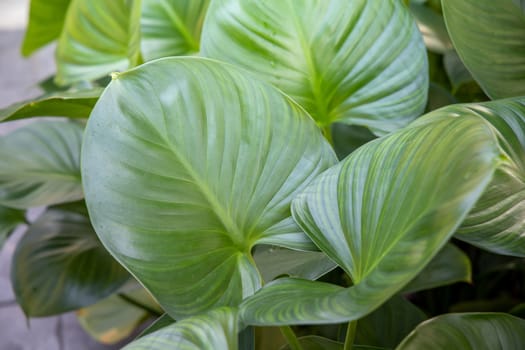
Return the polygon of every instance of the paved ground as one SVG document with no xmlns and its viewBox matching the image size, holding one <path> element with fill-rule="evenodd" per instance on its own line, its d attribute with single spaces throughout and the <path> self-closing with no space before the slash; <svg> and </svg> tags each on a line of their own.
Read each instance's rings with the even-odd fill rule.
<svg viewBox="0 0 525 350">
<path fill-rule="evenodd" d="M 10 261 L 17 241 L 25 229 L 21 227 L 6 243 L 0 253 L 0 350 L 105 350 L 121 348 L 117 346 L 110 347 L 98 344 L 85 334 L 78 324 L 74 314 L 70 314 L 54 317 L 31 319 L 28 326 L 26 320 L 16 302 L 9 282 Z M 39 52 L 29 59 L 23 59 L 18 52 L 23 35 L 24 18 L 27 7 L 27 0 L 0 0 L 0 109 L 13 102 L 33 97 L 39 94 L 39 90 L 35 87 L 35 83 L 51 75 L 54 71 L 53 54 L 53 48 L 49 47 Z M 8 123 L 0 125 L 0 135 L 7 133 L 17 127 L 21 123 Z"/>
</svg>

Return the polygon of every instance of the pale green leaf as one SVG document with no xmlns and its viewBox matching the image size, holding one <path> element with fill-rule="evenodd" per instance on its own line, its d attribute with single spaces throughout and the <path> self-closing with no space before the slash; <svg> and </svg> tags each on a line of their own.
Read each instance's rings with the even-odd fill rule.
<svg viewBox="0 0 525 350">
<path fill-rule="evenodd" d="M 109 254 L 103 247 L 90 224 L 84 205 L 80 203 L 66 206 L 50 208 L 33 223 L 18 244 L 14 255 L 11 276 L 13 286 L 17 300 L 27 316 L 47 316 L 78 309 L 92 304 L 110 295 L 128 280 L 129 275 Z"/>
<path fill-rule="evenodd" d="M 15 228 L 21 224 L 25 223 L 25 213 L 26 212 L 2 206 L 0 206 L 0 251 L 1 251 L 3 244 L 8 237 Z"/>
<path fill-rule="evenodd" d="M 428 83 L 428 72 L 425 48 L 420 34 L 410 13 L 399 0 L 374 1 L 362 0 L 335 0 L 329 1 L 307 0 L 273 0 L 269 1 L 247 0 L 218 0 L 212 2 L 202 31 L 201 51 L 203 55 L 236 64 L 256 73 L 289 95 L 308 111 L 320 126 L 325 127 L 334 122 L 365 126 L 377 134 L 384 134 L 402 127 L 421 114 L 425 106 Z"/>
<path fill-rule="evenodd" d="M 403 288 L 403 293 L 411 293 L 459 282 L 471 282 L 472 269 L 469 257 L 462 251 L 452 244 L 447 244 L 430 262 L 417 277 L 413 279 L 410 283 Z"/>
<path fill-rule="evenodd" d="M 237 311 L 224 307 L 206 313 L 191 317 L 163 328 L 136 340 L 122 349 L 125 350 L 164 350 L 168 349 L 173 350 L 236 350 L 238 347 L 238 338 Z"/>
<path fill-rule="evenodd" d="M 36 117 L 54 116 L 58 117 L 81 118 L 88 118 L 91 111 L 102 91 L 101 87 L 89 90 L 64 91 L 46 94 L 35 99 L 19 102 L 0 110 L 0 121 L 5 121 Z"/>
<path fill-rule="evenodd" d="M 525 320 L 504 313 L 468 313 L 464 314 L 450 314 L 437 317 L 420 324 L 395 350 L 418 350 L 423 349 L 427 350 L 458 349 L 493 350 L 499 350 L 522 349 L 525 342 Z"/>
<path fill-rule="evenodd" d="M 68 202 L 83 198 L 83 194 L 80 173 L 80 151 L 82 139 L 83 126 L 75 122 L 45 120 L 32 123 L 18 129 L 7 135 L 0 137 L 0 205 L 18 208 L 24 208 Z"/>
<path fill-rule="evenodd" d="M 68 10 L 63 30 L 58 42 L 56 57 L 57 67 L 56 81 L 61 85 L 65 85 L 84 80 L 94 80 L 115 71 L 125 70 L 138 62 L 140 50 L 140 29 L 139 25 L 141 4 L 141 0 L 72 0 Z"/>
<path fill-rule="evenodd" d="M 493 99 L 525 95 L 525 15 L 512 0 L 443 0 L 443 11 L 447 27 L 455 47 L 466 66 L 487 94 Z"/>
<path fill-rule="evenodd" d="M 279 245 L 299 249 L 312 248 L 312 244 L 290 217 L 290 202 L 315 176 L 336 162 L 334 153 L 310 117 L 296 104 L 271 86 L 234 67 L 205 59 L 193 58 L 167 58 L 155 61 L 121 74 L 110 84 L 94 109 L 88 123 L 83 148 L 82 172 L 87 201 L 93 223 L 106 248 L 144 284 L 170 315 L 177 320 L 222 305 L 235 305 L 260 287 L 261 281 L 251 255 L 251 249 L 257 244 Z"/>
<path fill-rule="evenodd" d="M 500 152 L 495 134 L 490 125 L 477 116 L 466 116 L 461 118 L 429 118 L 393 134 L 368 143 L 361 147 L 340 163 L 321 174 L 293 201 L 292 210 L 294 217 L 316 245 L 346 271 L 355 284 L 347 289 L 327 284 L 296 279 L 281 279 L 267 285 L 253 296 L 244 301 L 241 307 L 241 317 L 247 324 L 262 325 L 333 323 L 359 319 L 374 310 L 419 274 L 452 235 L 485 189 L 499 163 Z"/>
<path fill-rule="evenodd" d="M 29 21 L 22 45 L 22 54 L 27 57 L 36 50 L 58 38 L 62 30 L 67 10 L 71 0 L 30 0 Z"/>
<path fill-rule="evenodd" d="M 147 61 L 158 58 L 169 56 L 190 55 L 198 53 L 200 48 L 200 38 L 203 21 L 210 1 L 206 0 L 176 1 L 170 0 L 142 0 L 143 4 L 141 18 L 141 49 L 143 58 Z"/>
</svg>

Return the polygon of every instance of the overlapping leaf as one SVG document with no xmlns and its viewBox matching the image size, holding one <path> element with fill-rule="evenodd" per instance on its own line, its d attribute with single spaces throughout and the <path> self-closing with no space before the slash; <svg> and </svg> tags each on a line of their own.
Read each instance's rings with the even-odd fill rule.
<svg viewBox="0 0 525 350">
<path fill-rule="evenodd" d="M 461 58 L 474 77 L 490 97 L 494 99 L 525 95 L 525 16 L 516 1 L 510 0 L 443 0 L 443 11 L 447 27 L 453 42 Z"/>
<path fill-rule="evenodd" d="M 412 16 L 400 1 L 335 0 L 331 1 L 305 0 L 273 0 L 269 1 L 245 0 L 218 0 L 212 2 L 203 28 L 201 50 L 203 55 L 236 64 L 255 72 L 288 94 L 307 110 L 321 126 L 326 126 L 335 121 L 369 127 L 375 134 L 384 134 L 405 125 L 420 114 L 425 107 L 428 78 L 425 48 Z"/>
<path fill-rule="evenodd" d="M 24 208 L 68 202 L 83 198 L 83 194 L 80 175 L 80 149 L 82 140 L 83 126 L 77 122 L 55 121 L 46 120 L 28 124 L 0 138 L 0 204 L 17 208 Z"/>
<path fill-rule="evenodd" d="M 139 27 L 141 4 L 141 0 L 72 0 L 68 10 L 64 27 L 58 42 L 56 58 L 57 66 L 56 82 L 63 85 L 85 80 L 94 80 L 115 71 L 122 70 L 134 65 L 139 61 L 140 47 L 140 25 Z"/>
<path fill-rule="evenodd" d="M 211 350 L 234 350 L 238 348 L 238 341 L 237 334 L 238 330 L 237 319 L 237 310 L 224 307 L 213 310 L 206 314 L 191 317 L 163 328 L 145 336 L 135 341 L 122 349 L 125 350 L 163 350 L 167 349 L 180 350 L 192 350 L 196 349 Z"/>
<path fill-rule="evenodd" d="M 412 350 L 426 349 L 430 350 L 455 349 L 474 349 L 479 350 L 510 349 L 521 349 L 525 343 L 525 320 L 506 314 L 492 313 L 470 313 L 465 314 L 455 314 L 443 315 L 423 323 L 414 330 L 395 350 Z"/>
<path fill-rule="evenodd" d="M 315 180 L 294 201 L 292 206 L 294 218 L 321 250 L 339 264 L 353 280 L 354 285 L 347 289 L 327 284 L 296 279 L 280 279 L 266 286 L 241 305 L 241 318 L 249 324 L 285 324 L 332 323 L 358 319 L 372 311 L 387 300 L 418 274 L 447 241 L 483 192 L 499 163 L 500 152 L 495 134 L 490 125 L 477 116 L 467 116 L 460 118 L 431 118 L 386 137 L 371 142 L 358 149 L 342 162 L 326 171 Z"/>
<path fill-rule="evenodd" d="M 86 210 L 82 203 L 67 206 L 51 208 L 33 223 L 18 244 L 14 255 L 11 276 L 13 287 L 19 304 L 28 316 L 47 316 L 78 309 L 94 303 L 116 291 L 129 278 L 129 274 L 109 255 L 98 239 L 86 215 Z"/>
<path fill-rule="evenodd" d="M 86 198 L 94 226 L 105 245 L 152 293 L 170 315 L 178 320 L 219 305 L 235 305 L 259 288 L 261 282 L 250 252 L 255 244 L 274 244 L 295 248 L 307 248 L 313 245 L 296 225 L 290 215 L 290 202 L 314 177 L 336 161 L 333 151 L 309 116 L 298 106 L 274 88 L 231 66 L 200 58 L 170 58 L 149 63 L 120 75 L 110 84 L 96 106 L 89 120 L 83 147 L 83 176 Z"/>
<path fill-rule="evenodd" d="M 5 241 L 14 229 L 21 224 L 25 223 L 25 215 L 24 211 L 14 209 L 0 206 L 0 252 Z"/>
<path fill-rule="evenodd" d="M 182 55 L 189 55 L 198 53 L 200 48 L 200 36 L 205 14 L 209 4 L 209 0 L 174 1 L 170 0 L 142 0 L 143 4 L 141 18 L 141 50 L 144 60 L 148 61 L 157 58 Z"/>
</svg>

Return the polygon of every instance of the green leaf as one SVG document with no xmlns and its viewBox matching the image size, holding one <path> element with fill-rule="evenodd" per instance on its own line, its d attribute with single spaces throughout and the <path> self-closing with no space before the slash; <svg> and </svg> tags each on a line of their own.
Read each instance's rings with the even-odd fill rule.
<svg viewBox="0 0 525 350">
<path fill-rule="evenodd" d="M 115 71 L 124 70 L 137 64 L 140 52 L 140 29 L 139 25 L 141 5 L 141 0 L 71 0 L 63 30 L 58 42 L 56 57 L 57 69 L 56 82 L 62 86 L 84 80 L 94 80 Z"/>
<path fill-rule="evenodd" d="M 426 111 L 429 112 L 434 110 L 457 102 L 455 98 L 448 90 L 437 84 L 431 81 L 429 88 L 429 92 L 427 104 Z"/>
<path fill-rule="evenodd" d="M 0 110 L 0 121 L 14 120 L 34 117 L 51 116 L 75 118 L 89 118 L 91 111 L 102 91 L 102 87 L 88 90 L 66 91 L 45 94 L 35 99 L 19 102 Z"/>
<path fill-rule="evenodd" d="M 396 295 L 372 313 L 358 321 L 355 342 L 357 344 L 374 346 L 388 348 L 393 348 L 399 344 L 416 326 L 427 318 L 423 312 L 411 303 L 400 296 Z"/>
<path fill-rule="evenodd" d="M 80 149 L 82 140 L 83 126 L 75 122 L 45 120 L 28 124 L 0 138 L 0 205 L 23 209 L 38 206 L 69 202 L 83 198 L 83 194 L 80 173 Z"/>
<path fill-rule="evenodd" d="M 498 136 L 500 147 L 504 154 L 502 162 L 485 192 L 457 232 L 455 237 L 496 253 L 525 257 L 525 185 L 524 181 L 525 171 L 525 97 L 518 98 L 484 103 L 453 106 L 435 112 L 450 117 L 458 115 L 472 115 L 481 117 L 490 122 Z"/>
<path fill-rule="evenodd" d="M 164 350 L 168 349 L 177 350 L 192 350 L 196 349 L 211 350 L 234 350 L 238 348 L 238 337 L 237 312 L 230 308 L 224 307 L 210 311 L 206 314 L 202 314 L 186 319 L 163 328 L 155 332 L 138 339 L 123 348 L 123 350 Z"/>
<path fill-rule="evenodd" d="M 430 350 L 435 349 L 474 349 L 479 350 L 510 349 L 521 349 L 525 343 L 525 321 L 507 314 L 499 313 L 468 313 L 464 314 L 451 314 L 440 316 L 423 323 L 414 330 L 395 350 L 426 349 Z"/>
<path fill-rule="evenodd" d="M 338 266 L 322 252 L 306 251 L 298 251 L 277 247 L 261 246 L 256 248 L 254 255 L 253 255 L 255 262 L 263 280 L 268 282 L 278 277 L 285 275 L 313 280 L 315 280 L 337 267 Z"/>
<path fill-rule="evenodd" d="M 253 296 L 244 301 L 241 307 L 241 317 L 247 324 L 262 325 L 333 323 L 359 319 L 374 310 L 396 293 L 419 273 L 448 240 L 473 206 L 491 179 L 499 160 L 500 152 L 493 129 L 481 118 L 474 116 L 459 118 L 438 118 L 425 119 L 389 136 L 368 143 L 354 152 L 342 162 L 321 174 L 293 201 L 292 210 L 295 219 L 319 248 L 347 272 L 355 285 L 347 289 L 323 283 L 294 279 L 280 279 L 267 285 Z"/>
<path fill-rule="evenodd" d="M 469 257 L 462 251 L 452 244 L 447 244 L 430 262 L 417 277 L 413 279 L 410 283 L 403 288 L 403 293 L 411 293 L 459 282 L 471 282 L 471 263 Z"/>
<path fill-rule="evenodd" d="M 0 206 L 0 251 L 5 241 L 9 236 L 14 229 L 21 224 L 25 224 L 25 213 L 26 212 L 2 206 Z"/>
<path fill-rule="evenodd" d="M 422 4 L 411 2 L 410 5 L 410 9 L 414 16 L 421 32 L 426 46 L 429 50 L 438 53 L 443 54 L 452 49 L 453 47 L 445 25 L 444 19 L 441 14 Z"/>
<path fill-rule="evenodd" d="M 462 60 L 489 97 L 494 99 L 525 95 L 525 15 L 512 0 L 443 0 L 443 11 L 447 27 L 455 47 Z"/>
<path fill-rule="evenodd" d="M 456 51 L 452 50 L 446 53 L 443 58 L 443 63 L 448 77 L 451 83 L 453 88 L 453 92 L 457 91 L 462 85 L 475 81 L 474 80 L 471 74 L 465 66 Z"/>
<path fill-rule="evenodd" d="M 31 55 L 34 51 L 58 38 L 62 30 L 67 10 L 71 0 L 30 0 L 29 21 L 22 45 L 22 53 L 25 57 Z"/>
<path fill-rule="evenodd" d="M 206 0 L 177 1 L 161 0 L 143 0 L 141 20 L 141 49 L 144 60 L 148 61 L 154 59 L 168 56 L 191 55 L 198 53 L 200 48 L 200 38 L 203 21 L 210 1 Z"/>
<path fill-rule="evenodd" d="M 297 249 L 313 248 L 312 244 L 290 217 L 290 202 L 315 176 L 336 162 L 335 155 L 313 121 L 302 109 L 276 89 L 229 65 L 200 58 L 168 58 L 145 64 L 139 68 L 120 74 L 107 88 L 92 113 L 85 134 L 82 169 L 86 198 L 94 226 L 105 245 L 120 262 L 129 269 L 156 298 L 170 316 L 177 320 L 222 305 L 235 305 L 260 287 L 261 281 L 251 255 L 251 249 L 257 244 L 279 245 Z"/>
<path fill-rule="evenodd" d="M 140 338 L 147 335 L 155 332 L 167 326 L 174 324 L 176 321 L 167 314 L 164 314 L 158 318 L 148 327 L 136 338 Z"/>
<path fill-rule="evenodd" d="M 13 286 L 17 300 L 27 316 L 45 316 L 58 314 L 90 305 L 113 293 L 128 280 L 129 275 L 108 253 L 101 244 L 91 226 L 82 203 L 49 209 L 33 223 L 18 244 L 14 255 L 11 276 Z"/>
<path fill-rule="evenodd" d="M 339 342 L 334 341 L 330 339 L 318 336 L 306 336 L 298 339 L 301 346 L 303 350 L 344 350 L 344 344 Z M 288 345 L 282 347 L 281 350 L 291 350 L 292 348 Z M 361 350 L 361 347 L 357 346 L 353 346 L 352 349 L 357 350 Z"/>
<path fill-rule="evenodd" d="M 368 142 L 376 138 L 368 129 L 360 126 L 348 125 L 340 123 L 333 123 L 331 127 L 333 146 L 339 159 L 343 159 L 358 148 Z"/>
<path fill-rule="evenodd" d="M 335 0 L 331 1 L 279 0 L 264 1 L 252 0 L 218 0 L 212 2 L 203 28 L 201 50 L 203 55 L 236 64 L 257 73 L 289 95 L 308 111 L 321 127 L 325 127 L 334 122 L 365 126 L 378 135 L 387 133 L 404 126 L 419 115 L 425 107 L 428 84 L 428 73 L 425 48 L 421 36 L 409 11 L 399 1 Z"/>
<path fill-rule="evenodd" d="M 81 309 L 76 312 L 79 323 L 84 330 L 93 338 L 99 342 L 105 344 L 113 344 L 126 338 L 150 315 L 147 310 L 129 302 L 127 298 L 135 300 L 139 300 L 143 303 L 150 303 L 153 301 L 149 293 L 142 288 L 140 288 L 126 294 L 126 298 L 121 294 L 115 294 L 92 305 Z"/>
</svg>

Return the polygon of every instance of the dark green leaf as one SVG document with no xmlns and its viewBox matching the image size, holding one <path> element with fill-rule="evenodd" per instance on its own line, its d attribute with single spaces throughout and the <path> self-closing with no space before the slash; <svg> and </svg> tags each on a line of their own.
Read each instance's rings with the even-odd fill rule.
<svg viewBox="0 0 525 350">
<path fill-rule="evenodd" d="M 94 226 L 105 245 L 152 293 L 171 317 L 179 319 L 222 305 L 235 305 L 260 287 L 261 280 L 250 253 L 255 244 L 279 245 L 297 249 L 312 248 L 312 244 L 290 217 L 290 202 L 315 176 L 337 161 L 334 153 L 310 117 L 297 105 L 274 88 L 231 66 L 200 58 L 167 58 L 144 64 L 139 68 L 120 74 L 108 87 L 93 111 L 87 126 L 83 148 L 83 177 L 88 205 Z"/>
<path fill-rule="evenodd" d="M 344 159 L 348 155 L 364 144 L 376 138 L 376 136 L 364 127 L 352 125 L 348 125 L 341 123 L 333 123 L 331 129 L 333 146 L 339 159 Z"/>
<path fill-rule="evenodd" d="M 97 88 L 90 90 L 65 91 L 46 94 L 34 99 L 17 103 L 0 110 L 0 121 L 14 120 L 34 117 L 53 116 L 60 116 L 72 118 L 88 118 L 90 113 L 98 98 L 102 92 L 102 88 Z"/>
<path fill-rule="evenodd" d="M 445 70 L 454 90 L 452 91 L 457 91 L 459 87 L 474 80 L 471 74 L 465 66 L 456 51 L 452 50 L 447 52 L 444 56 L 443 61 Z"/>
<path fill-rule="evenodd" d="M 58 38 L 62 30 L 67 10 L 71 0 L 30 0 L 29 21 L 22 46 L 22 54 L 26 56 L 30 55 L 36 50 Z"/>
<path fill-rule="evenodd" d="M 159 330 L 176 322 L 176 321 L 167 314 L 164 314 L 157 319 L 147 328 L 136 338 L 140 338 L 147 335 L 155 332 Z"/>
<path fill-rule="evenodd" d="M 46 120 L 28 124 L 0 138 L 0 204 L 17 208 L 24 208 L 68 202 L 83 198 L 83 194 L 80 173 L 80 149 L 82 140 L 83 126 L 77 122 L 55 121 Z"/>
<path fill-rule="evenodd" d="M 488 123 L 476 116 L 451 118 L 435 115 L 393 134 L 368 143 L 354 152 L 342 162 L 321 174 L 293 201 L 292 210 L 295 219 L 319 248 L 347 272 L 355 285 L 346 289 L 327 284 L 296 279 L 281 279 L 269 284 L 242 303 L 240 316 L 247 324 L 262 325 L 333 323 L 359 319 L 381 305 L 417 275 L 449 239 L 485 189 L 499 163 L 500 151 L 494 131 Z"/>
<path fill-rule="evenodd" d="M 522 349 L 525 342 L 525 320 L 514 317 L 507 314 L 493 313 L 470 313 L 465 314 L 455 314 L 443 315 L 423 323 L 414 330 L 395 350 L 418 350 L 423 349 L 427 350 L 458 349 L 493 350 Z"/>
<path fill-rule="evenodd" d="M 457 102 L 457 101 L 453 95 L 451 95 L 449 91 L 441 86 L 432 82 L 430 83 L 428 99 L 426 111 L 429 112 L 434 110 Z"/>
<path fill-rule="evenodd" d="M 234 350 L 238 349 L 238 342 L 237 335 L 238 331 L 237 318 L 237 311 L 224 307 L 210 311 L 206 314 L 202 314 L 188 318 L 163 328 L 136 340 L 122 349 L 125 350 L 193 350 L 197 349 L 208 350 Z"/>
<path fill-rule="evenodd" d="M 201 50 L 203 55 L 236 64 L 257 73 L 292 97 L 310 113 L 320 126 L 326 127 L 334 122 L 366 126 L 376 134 L 384 134 L 402 127 L 419 115 L 425 107 L 428 82 L 428 73 L 425 48 L 420 34 L 410 12 L 398 1 L 338 0 L 325 1 L 303 0 L 284 1 L 280 0 L 263 1 L 253 0 L 218 0 L 212 2 L 203 28 Z"/>
<path fill-rule="evenodd" d="M 89 222 L 89 218 L 79 213 L 86 210 L 81 203 L 75 208 L 70 205 L 67 210 L 58 207 L 49 209 L 31 225 L 19 243 L 14 254 L 11 277 L 17 300 L 27 316 L 45 316 L 57 314 L 87 306 L 94 303 L 116 291 L 129 277 L 128 273 L 116 262 L 102 246 Z"/>
<path fill-rule="evenodd" d="M 141 5 L 141 0 L 73 0 L 69 8 L 63 30 L 58 42 L 56 58 L 57 66 L 56 80 L 58 84 L 65 85 L 84 80 L 94 80 L 115 71 L 124 70 L 137 64 L 140 56 L 140 30 L 139 26 Z"/>
<path fill-rule="evenodd" d="M 25 223 L 25 212 L 18 210 L 1 206 L 0 207 L 0 251 L 5 241 L 14 229 L 21 224 Z"/>
<path fill-rule="evenodd" d="M 512 0 L 443 0 L 443 11 L 447 27 L 455 47 L 462 60 L 475 78 L 489 96 L 494 99 L 525 95 L 525 16 Z"/>
<path fill-rule="evenodd" d="M 422 4 L 411 2 L 410 5 L 410 10 L 414 15 L 419 28 L 423 36 L 426 47 L 430 50 L 434 52 L 443 54 L 452 49 L 453 47 L 445 25 L 444 20 L 441 14 Z"/>
<path fill-rule="evenodd" d="M 141 19 L 141 49 L 144 60 L 148 61 L 154 59 L 168 56 L 191 55 L 199 52 L 201 30 L 205 15 L 209 4 L 209 0 L 174 1 L 166 0 L 142 0 L 143 4 Z"/>
<path fill-rule="evenodd" d="M 303 350 L 343 350 L 344 344 L 339 342 L 333 341 L 333 340 L 317 336 L 305 336 L 307 337 L 302 337 L 298 339 L 300 344 Z M 283 350 L 291 350 L 292 348 L 288 345 L 280 349 Z M 351 349 L 357 350 L 361 350 L 361 347 L 355 346 Z"/>
</svg>

